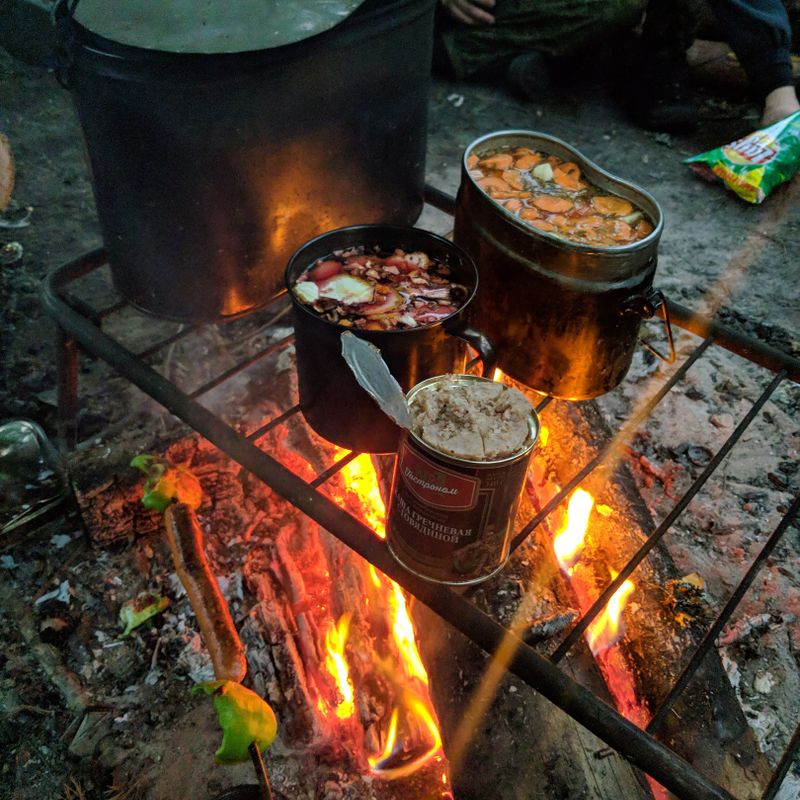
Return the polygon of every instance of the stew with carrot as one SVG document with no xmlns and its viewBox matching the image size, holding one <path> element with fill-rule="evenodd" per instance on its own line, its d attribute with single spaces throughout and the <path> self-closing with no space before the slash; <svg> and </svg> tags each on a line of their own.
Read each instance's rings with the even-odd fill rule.
<svg viewBox="0 0 800 800">
<path fill-rule="evenodd" d="M 642 240 L 655 229 L 643 211 L 624 198 L 606 193 L 588 181 L 577 164 L 524 146 L 492 153 L 481 157 L 473 153 L 467 158 L 467 166 L 473 179 L 486 194 L 512 214 L 533 228 L 576 242 L 599 246 L 619 246 Z"/>
<path fill-rule="evenodd" d="M 399 248 L 390 253 L 360 246 L 336 251 L 318 260 L 301 274 L 291 289 L 295 297 L 326 320 L 350 328 L 372 330 L 409 329 L 433 324 L 455 313 L 464 303 L 469 293 L 467 288 L 450 280 L 450 267 L 422 252 L 407 252 Z"/>
</svg>

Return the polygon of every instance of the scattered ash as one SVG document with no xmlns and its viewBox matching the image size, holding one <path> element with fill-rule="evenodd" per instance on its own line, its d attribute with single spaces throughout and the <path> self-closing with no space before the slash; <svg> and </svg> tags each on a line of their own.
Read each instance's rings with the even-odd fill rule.
<svg viewBox="0 0 800 800">
<path fill-rule="evenodd" d="M 784 381 L 736 445 L 663 539 L 681 573 L 692 578 L 689 586 L 673 587 L 674 613 L 714 620 L 798 492 L 800 386 Z M 784 752 L 800 714 L 800 578 L 796 566 L 800 557 L 799 523 L 795 520 L 764 564 L 717 644 L 726 671 L 763 752 L 774 766 Z M 772 377 L 771 373 L 717 347 L 712 347 L 657 407 L 650 419 L 639 428 L 627 451 L 626 458 L 657 525 L 710 463 Z M 639 349 L 626 382 L 598 403 L 610 424 L 618 426 L 644 398 L 654 393 L 675 367 L 667 367 Z M 797 345 L 784 332 L 767 324 L 748 324 L 734 311 L 723 311 L 722 321 L 789 351 Z M 678 365 L 700 341 L 682 331 L 677 337 Z M 780 797 L 795 797 L 800 777 L 790 775 Z"/>
</svg>

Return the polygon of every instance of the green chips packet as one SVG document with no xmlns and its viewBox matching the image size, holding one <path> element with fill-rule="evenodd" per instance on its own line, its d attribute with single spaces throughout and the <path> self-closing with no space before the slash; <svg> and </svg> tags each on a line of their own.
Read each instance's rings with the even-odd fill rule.
<svg viewBox="0 0 800 800">
<path fill-rule="evenodd" d="M 712 181 L 719 179 L 740 197 L 750 203 L 761 203 L 776 186 L 791 179 L 800 169 L 800 110 L 766 128 L 757 130 L 745 137 L 713 150 L 688 158 L 685 162 L 700 176 Z"/>
</svg>

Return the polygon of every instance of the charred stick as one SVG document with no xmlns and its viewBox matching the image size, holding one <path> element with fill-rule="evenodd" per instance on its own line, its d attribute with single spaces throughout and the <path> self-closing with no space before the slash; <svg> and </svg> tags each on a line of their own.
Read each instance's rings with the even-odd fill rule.
<svg viewBox="0 0 800 800">
<path fill-rule="evenodd" d="M 176 503 L 168 507 L 164 515 L 166 534 L 176 572 L 189 598 L 212 662 L 216 678 L 240 682 L 246 674 L 245 650 L 232 620 L 228 606 L 221 593 L 204 553 L 203 534 L 193 509 L 185 503 Z"/>
<path fill-rule="evenodd" d="M 44 642 L 39 637 L 37 624 L 27 605 L 19 600 L 19 594 L 5 581 L 0 581 L 0 605 L 17 627 L 22 639 L 28 647 L 28 651 L 36 660 L 44 672 L 62 696 L 68 708 L 82 714 L 90 704 L 90 699 L 79 678 L 65 666 L 58 650 L 54 646 Z"/>
<path fill-rule="evenodd" d="M 269 780 L 263 760 L 262 755 L 256 742 L 252 742 L 249 746 L 249 752 L 255 769 L 261 796 L 261 800 L 273 800 L 273 796 Z"/>
</svg>

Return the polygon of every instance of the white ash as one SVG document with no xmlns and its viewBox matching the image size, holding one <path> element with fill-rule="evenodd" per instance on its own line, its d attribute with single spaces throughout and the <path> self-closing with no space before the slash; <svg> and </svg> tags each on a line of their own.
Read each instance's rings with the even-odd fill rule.
<svg viewBox="0 0 800 800">
<path fill-rule="evenodd" d="M 530 443 L 532 406 L 526 397 L 516 389 L 490 381 L 467 381 L 445 378 L 417 392 L 411 404 L 412 430 L 427 444 L 436 450 L 445 454 L 473 461 L 493 460 L 512 456 L 524 450 Z"/>
<path fill-rule="evenodd" d="M 797 487 L 800 440 L 796 422 L 800 388 L 785 380 L 728 456 L 663 539 L 678 568 L 684 573 L 695 572 L 703 577 L 708 605 L 718 614 L 787 508 Z M 790 529 L 764 565 L 717 643 L 722 661 L 762 751 L 774 766 L 784 751 L 800 711 L 800 576 L 795 567 L 800 556 L 797 533 Z M 772 377 L 771 373 L 717 347 L 711 347 L 658 406 L 631 443 L 629 465 L 657 525 L 662 520 L 728 438 Z M 678 331 L 676 366 L 668 368 L 639 349 L 628 377 L 619 388 L 597 402 L 613 430 L 662 385 L 671 372 L 699 343 L 699 339 Z M 789 775 L 778 797 L 797 797 L 797 779 Z"/>
</svg>

